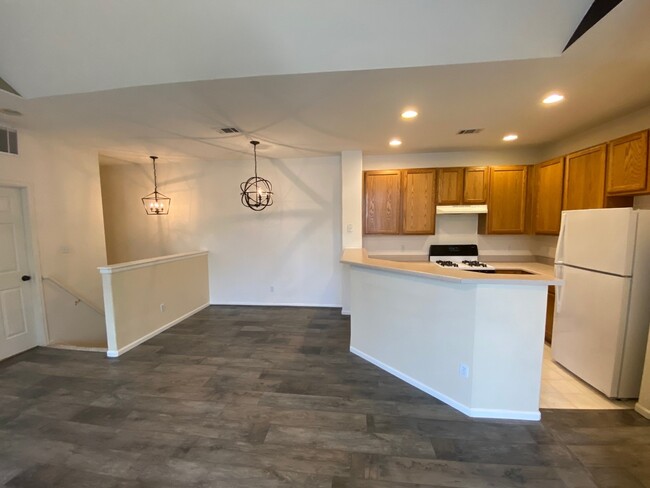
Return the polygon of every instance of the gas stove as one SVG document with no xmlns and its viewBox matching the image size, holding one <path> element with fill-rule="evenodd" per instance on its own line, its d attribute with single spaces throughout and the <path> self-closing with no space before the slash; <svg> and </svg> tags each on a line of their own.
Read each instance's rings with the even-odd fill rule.
<svg viewBox="0 0 650 488">
<path fill-rule="evenodd" d="M 495 271 L 494 267 L 478 260 L 478 249 L 477 245 L 471 244 L 465 244 L 461 245 L 431 245 L 429 252 L 429 261 L 443 268 L 490 273 Z"/>
</svg>

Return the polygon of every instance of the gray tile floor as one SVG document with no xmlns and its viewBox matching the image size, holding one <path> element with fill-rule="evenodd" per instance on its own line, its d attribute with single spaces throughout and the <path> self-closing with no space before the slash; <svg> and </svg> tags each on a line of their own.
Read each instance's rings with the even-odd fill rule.
<svg viewBox="0 0 650 488">
<path fill-rule="evenodd" d="M 208 308 L 114 361 L 96 353 L 37 348 L 0 364 L 0 485 L 15 487 L 328 487 L 336 488 L 359 487 L 565 487 L 650 487 L 650 422 L 630 410 L 612 411 L 543 410 L 542 422 L 487 421 L 472 420 L 349 353 L 349 322 L 337 309 L 221 306 Z"/>
</svg>

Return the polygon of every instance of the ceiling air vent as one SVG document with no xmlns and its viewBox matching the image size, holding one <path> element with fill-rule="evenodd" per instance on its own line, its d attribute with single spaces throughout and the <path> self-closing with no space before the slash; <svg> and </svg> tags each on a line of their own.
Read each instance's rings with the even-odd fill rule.
<svg viewBox="0 0 650 488">
<path fill-rule="evenodd" d="M 17 135 L 17 131 L 3 127 L 0 127 L 0 153 L 5 153 L 18 155 Z"/>
<path fill-rule="evenodd" d="M 223 134 L 230 134 L 237 133 L 241 132 L 236 128 L 230 127 L 226 128 L 223 128 L 219 129 L 219 132 Z"/>
<path fill-rule="evenodd" d="M 457 133 L 458 135 L 477 134 L 484 130 L 481 128 L 472 128 L 470 129 L 463 129 L 458 131 Z"/>
</svg>

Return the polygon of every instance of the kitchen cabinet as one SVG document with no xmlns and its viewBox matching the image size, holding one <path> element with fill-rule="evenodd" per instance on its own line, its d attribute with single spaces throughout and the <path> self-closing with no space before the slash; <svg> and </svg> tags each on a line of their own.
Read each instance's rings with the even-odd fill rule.
<svg viewBox="0 0 650 488">
<path fill-rule="evenodd" d="M 487 202 L 488 186 L 488 167 L 460 167 L 458 168 L 444 168 L 438 169 L 438 194 L 437 201 L 438 205 L 484 204 Z"/>
<path fill-rule="evenodd" d="M 555 286 L 549 286 L 547 297 L 546 321 L 545 324 L 545 340 L 548 344 L 552 344 L 552 339 L 553 325 L 555 305 Z"/>
<path fill-rule="evenodd" d="M 381 171 L 368 171 L 364 173 L 364 234 L 399 234 L 400 230 L 401 182 L 401 170 L 383 170 Z"/>
<path fill-rule="evenodd" d="M 607 144 L 602 144 L 572 153 L 566 156 L 563 197 L 563 210 L 594 209 L 603 208 L 632 206 L 633 197 L 617 195 L 607 196 L 605 191 L 607 154 Z"/>
<path fill-rule="evenodd" d="M 609 141 L 608 148 L 607 185 L 606 190 L 608 195 L 629 195 L 650 193 L 650 166 L 648 160 L 648 132 L 647 130 Z"/>
<path fill-rule="evenodd" d="M 528 175 L 528 166 L 519 165 L 511 166 L 494 166 L 489 168 L 489 180 L 488 213 L 479 215 L 479 233 L 486 234 L 522 234 L 526 232 L 526 218 Z"/>
<path fill-rule="evenodd" d="M 535 165 L 533 169 L 533 215 L 532 220 L 533 232 L 536 234 L 555 235 L 559 235 L 561 217 L 562 205 L 564 173 L 564 158 L 561 157 Z"/>
<path fill-rule="evenodd" d="M 438 171 L 438 194 L 437 201 L 439 205 L 459 205 L 462 203 L 463 193 L 463 186 L 464 168 L 440 168 Z"/>
<path fill-rule="evenodd" d="M 431 235 L 435 233 L 435 196 L 436 170 L 431 169 L 407 169 L 402 171 L 402 234 L 420 234 Z"/>
<path fill-rule="evenodd" d="M 488 191 L 488 167 L 466 167 L 464 170 L 463 197 L 463 204 L 483 204 L 487 203 Z"/>
<path fill-rule="evenodd" d="M 592 209 L 605 208 L 605 194 L 606 152 L 607 148 L 606 143 L 572 153 L 566 156 L 563 204 L 563 210 Z"/>
</svg>

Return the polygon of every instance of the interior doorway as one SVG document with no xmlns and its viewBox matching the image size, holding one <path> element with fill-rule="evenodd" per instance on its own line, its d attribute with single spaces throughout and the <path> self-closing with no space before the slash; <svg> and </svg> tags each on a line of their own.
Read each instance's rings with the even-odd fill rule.
<svg viewBox="0 0 650 488">
<path fill-rule="evenodd" d="M 36 293 L 28 251 L 29 247 L 25 210 L 23 203 L 23 189 L 14 187 L 0 187 L 0 360 L 18 354 L 39 344 L 34 315 Z"/>
</svg>

